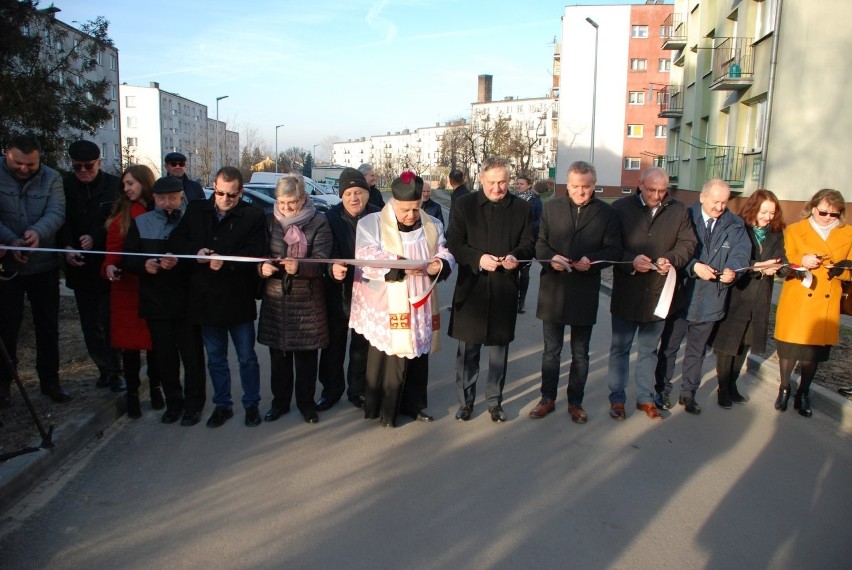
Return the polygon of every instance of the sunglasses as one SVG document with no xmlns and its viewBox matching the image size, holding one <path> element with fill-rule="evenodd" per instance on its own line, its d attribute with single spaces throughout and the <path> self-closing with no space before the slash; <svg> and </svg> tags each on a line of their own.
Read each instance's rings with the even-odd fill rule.
<svg viewBox="0 0 852 570">
<path fill-rule="evenodd" d="M 234 199 L 238 197 L 240 194 L 239 192 L 233 193 L 226 192 L 217 190 L 214 191 L 214 192 L 216 196 L 222 197 L 226 197 L 230 199 Z"/>
<path fill-rule="evenodd" d="M 72 163 L 72 169 L 75 171 L 85 170 L 86 171 L 92 171 L 96 165 L 96 161 L 91 163 Z"/>
<path fill-rule="evenodd" d="M 179 167 L 183 167 L 187 164 L 185 162 L 181 161 L 175 161 L 174 162 L 170 162 L 166 163 L 170 166 L 175 167 L 181 166 Z"/>
<path fill-rule="evenodd" d="M 825 217 L 827 216 L 833 218 L 839 218 L 841 214 L 838 212 L 830 212 L 819 210 L 817 207 L 817 211 L 819 215 Z"/>
</svg>

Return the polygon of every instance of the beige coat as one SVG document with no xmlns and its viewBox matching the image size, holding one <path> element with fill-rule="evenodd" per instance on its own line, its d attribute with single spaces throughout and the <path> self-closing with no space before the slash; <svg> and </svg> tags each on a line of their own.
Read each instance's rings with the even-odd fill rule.
<svg viewBox="0 0 852 570">
<path fill-rule="evenodd" d="M 809 289 L 804 287 L 801 281 L 794 276 L 796 272 L 791 272 L 783 286 L 776 314 L 775 338 L 785 342 L 807 345 L 835 345 L 839 343 L 839 308 L 841 297 L 841 280 L 850 280 L 848 271 L 839 278 L 829 280 L 827 265 L 843 260 L 852 258 L 852 227 L 847 225 L 833 229 L 826 241 L 812 228 L 807 218 L 787 227 L 784 233 L 786 250 L 789 261 L 794 264 L 801 264 L 804 254 L 820 254 L 824 256 L 823 265 L 812 271 L 814 279 Z"/>
</svg>

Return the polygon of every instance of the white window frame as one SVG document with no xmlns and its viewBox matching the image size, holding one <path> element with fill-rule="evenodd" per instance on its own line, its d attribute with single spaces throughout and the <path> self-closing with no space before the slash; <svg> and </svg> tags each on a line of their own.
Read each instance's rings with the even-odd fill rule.
<svg viewBox="0 0 852 570">
<path fill-rule="evenodd" d="M 645 105 L 645 91 L 629 91 L 628 103 L 631 105 Z"/>
<path fill-rule="evenodd" d="M 777 9 L 778 0 L 763 0 L 757 3 L 757 11 L 755 19 L 755 39 L 759 39 L 774 31 L 775 23 L 775 17 Z"/>
<path fill-rule="evenodd" d="M 126 146 L 129 147 L 137 147 L 138 145 L 138 138 L 136 137 L 126 137 Z"/>
<path fill-rule="evenodd" d="M 644 124 L 627 124 L 627 138 L 643 138 L 644 134 Z"/>
<path fill-rule="evenodd" d="M 130 108 L 135 108 L 136 106 L 136 97 L 134 96 L 126 96 L 125 99 L 125 107 Z"/>
<path fill-rule="evenodd" d="M 656 125 L 654 134 L 655 138 L 666 138 L 668 133 L 667 125 Z"/>
<path fill-rule="evenodd" d="M 671 72 L 671 59 L 665 58 L 659 58 L 658 67 L 658 72 Z"/>
<path fill-rule="evenodd" d="M 110 62 L 110 69 L 114 71 L 117 69 L 117 56 L 114 54 L 110 54 L 109 58 Z"/>
<path fill-rule="evenodd" d="M 647 39 L 649 35 L 648 25 L 632 25 L 631 30 L 631 38 L 638 39 Z"/>
<path fill-rule="evenodd" d="M 623 166 L 625 171 L 637 171 L 641 169 L 641 157 L 625 157 Z"/>
<path fill-rule="evenodd" d="M 643 72 L 647 71 L 647 58 L 631 58 L 630 62 L 631 66 L 631 72 Z"/>
<path fill-rule="evenodd" d="M 138 127 L 138 121 L 136 116 L 132 116 L 128 115 L 126 118 L 126 126 L 129 128 L 134 128 Z"/>
<path fill-rule="evenodd" d="M 748 128 L 749 132 L 746 139 L 749 144 L 748 149 L 752 152 L 760 152 L 763 147 L 763 131 L 766 118 L 767 102 L 765 98 L 756 102 L 748 107 Z"/>
<path fill-rule="evenodd" d="M 632 194 L 634 191 L 634 189 L 632 188 L 622 188 L 621 193 L 624 194 Z"/>
</svg>

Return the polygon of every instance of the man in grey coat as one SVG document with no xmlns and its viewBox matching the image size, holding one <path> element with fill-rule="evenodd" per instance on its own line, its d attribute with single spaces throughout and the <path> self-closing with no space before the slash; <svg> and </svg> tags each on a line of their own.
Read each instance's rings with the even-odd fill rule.
<svg viewBox="0 0 852 570">
<path fill-rule="evenodd" d="M 582 406 L 589 365 L 589 348 L 593 326 L 596 322 L 599 301 L 602 263 L 592 265 L 592 261 L 620 259 L 622 251 L 620 226 L 614 209 L 594 196 L 597 178 L 595 167 L 583 160 L 570 165 L 567 178 L 567 196 L 553 198 L 544 205 L 536 248 L 536 257 L 543 262 L 538 299 L 537 317 L 542 320 L 544 344 L 541 369 L 542 380 L 540 401 L 528 415 L 532 418 L 542 418 L 554 411 L 560 371 L 560 359 L 564 341 L 565 325 L 571 325 L 571 361 L 567 394 L 569 416 L 576 423 L 586 423 L 587 415 Z"/>
<path fill-rule="evenodd" d="M 59 308 L 59 260 L 55 253 L 11 251 L 4 255 L 5 270 L 17 272 L 13 278 L 0 281 L 0 337 L 11 357 L 13 364 L 17 364 L 17 339 L 23 316 L 24 295 L 29 299 L 35 329 L 36 345 L 36 370 L 39 377 L 41 392 L 57 403 L 69 402 L 73 397 L 59 384 L 58 316 Z M 4 160 L 0 168 L 0 245 L 36 248 L 54 248 L 56 234 L 65 221 L 65 199 L 62 180 L 57 171 L 41 164 L 41 147 L 36 138 L 31 136 L 16 136 L 7 142 Z M 6 366 L 0 366 L 0 407 L 7 407 L 11 404 L 9 390 L 12 377 Z"/>
</svg>

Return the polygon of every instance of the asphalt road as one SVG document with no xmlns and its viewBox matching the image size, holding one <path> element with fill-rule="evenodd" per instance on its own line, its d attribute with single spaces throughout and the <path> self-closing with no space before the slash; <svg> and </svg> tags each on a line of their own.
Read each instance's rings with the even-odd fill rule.
<svg viewBox="0 0 852 570">
<path fill-rule="evenodd" d="M 315 425 L 305 424 L 296 412 L 254 429 L 243 426 L 241 411 L 222 428 L 164 426 L 146 404 L 143 420 L 118 420 L 101 441 L 90 446 L 0 520 L 0 567 L 5 568 L 514 568 L 840 568 L 849 567 L 852 493 L 852 436 L 816 408 L 812 419 L 773 410 L 775 387 L 749 376 L 740 383 L 752 401 L 729 411 L 716 407 L 710 356 L 699 398 L 705 412 L 698 418 L 676 409 L 659 424 L 628 408 L 628 420 L 620 424 L 607 417 L 606 363 L 609 345 L 609 298 L 602 294 L 585 405 L 591 420 L 585 425 L 572 424 L 567 415 L 562 381 L 556 413 L 539 421 L 526 416 L 539 397 L 541 332 L 532 294 L 511 348 L 504 406 L 511 421 L 494 424 L 480 403 L 471 422 L 455 422 L 456 399 L 453 378 L 454 341 L 444 338 L 444 349 L 431 358 L 430 410 L 437 418 L 432 425 L 407 421 L 395 430 L 383 429 L 347 403 L 338 404 Z M 259 346 L 264 385 L 268 385 L 268 353 Z M 448 306 L 452 290 L 441 287 L 442 304 Z M 266 386 L 262 412 L 271 399 Z"/>
</svg>

